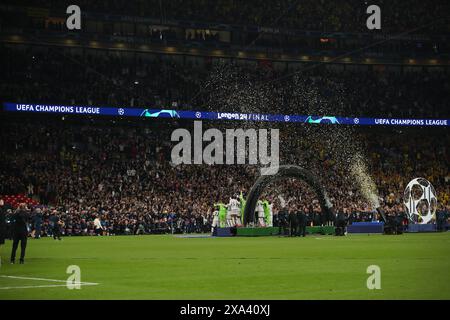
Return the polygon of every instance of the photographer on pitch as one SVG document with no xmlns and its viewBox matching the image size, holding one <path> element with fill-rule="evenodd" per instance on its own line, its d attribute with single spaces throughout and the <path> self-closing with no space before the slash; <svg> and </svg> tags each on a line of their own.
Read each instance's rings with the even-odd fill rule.
<svg viewBox="0 0 450 320">
<path fill-rule="evenodd" d="M 20 241 L 21 247 L 20 260 L 20 264 L 24 264 L 24 260 L 27 243 L 28 232 L 27 223 L 29 215 L 26 205 L 22 202 L 14 213 L 12 217 L 13 222 L 12 227 L 12 231 L 13 243 L 11 255 L 11 264 L 15 263 L 16 252 Z"/>
</svg>

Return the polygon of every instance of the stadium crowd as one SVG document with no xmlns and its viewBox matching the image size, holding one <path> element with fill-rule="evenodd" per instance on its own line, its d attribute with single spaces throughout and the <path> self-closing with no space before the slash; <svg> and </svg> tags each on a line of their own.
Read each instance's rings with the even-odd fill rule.
<svg viewBox="0 0 450 320">
<path fill-rule="evenodd" d="M 270 62 L 241 65 L 226 63 L 213 63 L 207 57 L 202 64 L 189 61 L 180 63 L 163 56 L 153 56 L 153 61 L 141 56 L 124 57 L 116 52 L 108 52 L 100 55 L 94 51 L 86 50 L 84 54 L 73 54 L 56 49 L 32 47 L 22 50 L 12 47 L 2 46 L 0 52 L 0 66 L 7 81 L 0 84 L 0 92 L 4 101 L 50 104 L 143 107 L 174 106 L 178 109 L 220 111 L 281 113 L 302 114 L 331 114 L 354 117 L 369 116 L 377 117 L 432 118 L 449 118 L 445 97 L 450 94 L 448 71 L 395 72 L 359 70 L 321 67 L 311 68 L 306 65 L 280 70 Z"/>
<path fill-rule="evenodd" d="M 161 1 L 157 0 L 141 1 L 110 0 L 106 1 L 94 1 L 80 0 L 76 2 L 82 10 L 98 13 L 104 13 L 157 18 L 162 22 L 177 20 L 185 20 L 203 22 L 211 22 L 235 25 L 245 25 L 308 30 L 330 32 L 367 32 L 366 23 L 367 16 L 366 9 L 371 4 L 360 0 L 326 1 L 303 0 L 299 1 L 285 0 L 267 1 L 257 0 L 245 1 L 223 0 L 216 1 L 202 0 L 179 0 Z M 443 0 L 437 0 L 424 2 L 418 1 L 394 1 L 380 0 L 375 3 L 382 8 L 383 25 L 381 32 L 399 32 L 412 31 L 416 33 L 438 32 L 449 33 L 449 28 L 445 21 L 445 12 L 449 12 L 449 3 Z M 8 0 L 4 2 L 19 5 L 56 9 L 64 12 L 67 7 L 73 3 L 69 1 L 49 0 Z"/>
<path fill-rule="evenodd" d="M 103 234 L 125 234 L 197 232 L 210 232 L 214 204 L 218 202 L 228 203 L 229 197 L 242 192 L 246 194 L 260 172 L 256 166 L 204 165 L 189 165 L 173 166 L 170 162 L 170 154 L 173 143 L 169 140 L 172 124 L 164 121 L 153 123 L 151 130 L 146 123 L 115 123 L 111 121 L 82 122 L 57 118 L 35 120 L 18 118 L 2 121 L 2 129 L 9 134 L 1 135 L 0 176 L 0 195 L 24 193 L 40 202 L 38 207 L 42 209 L 42 235 L 51 235 L 50 221 L 54 211 L 64 223 L 64 234 L 69 235 L 95 234 L 94 218 L 99 218 L 104 229 Z M 374 179 L 383 208 L 389 214 L 404 214 L 402 198 L 405 185 L 411 178 L 422 176 L 431 180 L 438 193 L 440 210 L 450 211 L 450 176 L 448 165 L 450 159 L 448 136 L 434 140 L 432 145 L 427 139 L 419 140 L 417 134 L 404 134 L 400 140 L 395 135 L 374 133 L 356 133 L 363 138 L 369 150 L 368 157 L 370 172 Z M 326 144 L 311 145 L 307 139 L 291 139 L 293 134 L 300 134 L 289 129 L 282 130 L 282 137 L 291 137 L 285 140 L 281 155 L 281 163 L 305 165 L 320 177 L 327 189 L 336 212 L 343 213 L 352 221 L 363 221 L 375 218 L 374 210 L 348 175 L 347 165 L 327 150 Z M 263 196 L 274 204 L 274 217 L 285 207 L 292 211 L 304 211 L 313 225 L 324 225 L 328 219 L 322 215 L 319 204 L 314 193 L 303 182 L 287 180 L 275 188 L 269 188 Z M 346 151 L 339 146 L 334 151 L 340 153 Z"/>
</svg>

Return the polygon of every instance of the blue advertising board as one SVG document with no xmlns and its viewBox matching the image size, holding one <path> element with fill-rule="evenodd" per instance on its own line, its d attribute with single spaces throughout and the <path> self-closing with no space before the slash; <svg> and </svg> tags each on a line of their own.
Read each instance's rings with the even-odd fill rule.
<svg viewBox="0 0 450 320">
<path fill-rule="evenodd" d="M 222 112 L 200 111 L 186 111 L 170 109 L 152 109 L 121 107 L 105 107 L 85 106 L 55 105 L 5 102 L 3 106 L 5 111 L 13 112 L 36 113 L 71 114 L 79 115 L 102 116 L 134 117 L 187 119 L 210 120 L 223 120 L 276 122 L 297 123 L 322 124 L 348 125 L 397 126 L 449 126 L 450 119 L 412 119 L 390 118 L 379 118 L 328 116 L 304 115 L 261 114 L 255 113 Z"/>
</svg>

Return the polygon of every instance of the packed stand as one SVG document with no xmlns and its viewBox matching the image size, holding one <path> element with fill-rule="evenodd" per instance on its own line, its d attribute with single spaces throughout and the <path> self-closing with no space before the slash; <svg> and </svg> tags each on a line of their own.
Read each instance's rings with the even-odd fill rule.
<svg viewBox="0 0 450 320">
<path fill-rule="evenodd" d="M 241 192 L 246 195 L 259 173 L 258 167 L 242 165 L 193 165 L 173 166 L 170 161 L 170 154 L 173 144 L 170 140 L 170 130 L 178 124 L 161 122 L 149 128 L 148 123 L 120 124 L 111 121 L 79 122 L 52 118 L 38 120 L 20 119 L 3 121 L 2 128 L 8 133 L 1 136 L 0 176 L 1 184 L 0 195 L 23 193 L 39 201 L 42 209 L 42 233 L 51 236 L 50 219 L 53 213 L 62 218 L 65 235 L 94 235 L 96 217 L 102 222 L 102 234 L 116 235 L 121 234 L 174 233 L 209 232 L 215 203 L 227 203 L 230 197 Z M 383 209 L 389 214 L 404 214 L 402 193 L 408 181 L 419 175 L 431 180 L 438 193 L 440 210 L 450 211 L 450 183 L 448 137 L 433 140 L 431 145 L 427 139 L 417 140 L 418 134 L 405 134 L 404 139 L 398 139 L 391 133 L 355 133 L 355 139 L 363 139 L 368 147 L 367 158 Z M 306 139 L 292 139 L 293 135 L 299 133 L 287 128 L 281 131 L 284 147 L 281 153 L 281 163 L 303 165 L 319 176 L 327 189 L 336 212 L 342 212 L 354 221 L 372 220 L 375 211 L 348 176 L 345 164 L 339 164 L 337 159 L 325 144 L 317 143 L 313 145 Z M 270 187 L 263 196 L 274 204 L 274 216 L 287 205 L 290 210 L 307 212 L 313 225 L 321 225 L 326 222 L 314 193 L 306 184 L 294 180 L 287 180 L 275 187 Z"/>
<path fill-rule="evenodd" d="M 203 22 L 211 22 L 235 25 L 244 25 L 307 30 L 329 32 L 367 32 L 366 21 L 368 15 L 365 10 L 371 4 L 361 0 L 327 1 L 304 0 L 300 1 L 287 0 L 267 1 L 260 0 L 244 1 L 222 0 L 217 1 L 201 0 L 180 0 L 160 1 L 156 0 L 142 1 L 130 1 L 120 0 L 98 1 L 78 0 L 77 4 L 83 10 L 91 12 L 133 16 L 139 16 L 156 18 L 163 22 L 177 20 L 181 21 L 185 20 Z M 445 12 L 449 12 L 449 4 L 446 0 L 422 1 L 394 1 L 380 0 L 375 3 L 381 8 L 383 21 L 381 33 L 392 33 L 410 31 L 414 33 L 449 33 L 449 27 L 445 19 Z M 16 5 L 50 8 L 58 10 L 64 10 L 73 3 L 69 1 L 51 0 L 14 0 L 9 3 Z"/>
<path fill-rule="evenodd" d="M 233 63 L 213 63 L 207 58 L 200 64 L 188 61 L 180 63 L 163 56 L 153 56 L 153 60 L 144 59 L 144 56 L 124 56 L 113 51 L 100 55 L 88 50 L 82 55 L 66 53 L 56 48 L 50 49 L 32 47 L 24 51 L 5 46 L 0 49 L 0 65 L 6 80 L 0 84 L 0 93 L 4 101 L 49 104 L 139 107 L 173 107 L 182 110 L 195 110 L 302 114 L 313 115 L 326 113 L 341 116 L 361 117 L 448 118 L 450 114 L 446 99 L 450 94 L 450 79 L 447 69 L 431 71 L 411 72 L 389 72 L 381 70 L 348 70 L 327 68 L 323 66 L 298 65 L 296 69 L 278 70 L 271 62 L 240 65 Z"/>
</svg>

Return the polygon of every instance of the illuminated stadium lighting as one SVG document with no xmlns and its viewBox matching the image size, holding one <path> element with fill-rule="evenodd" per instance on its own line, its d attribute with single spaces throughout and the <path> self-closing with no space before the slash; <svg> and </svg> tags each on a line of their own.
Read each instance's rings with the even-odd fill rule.
<svg viewBox="0 0 450 320">
<path fill-rule="evenodd" d="M 17 35 L 13 35 L 9 37 L 11 38 L 10 39 L 13 41 L 22 41 L 23 39 L 21 36 Z"/>
</svg>

